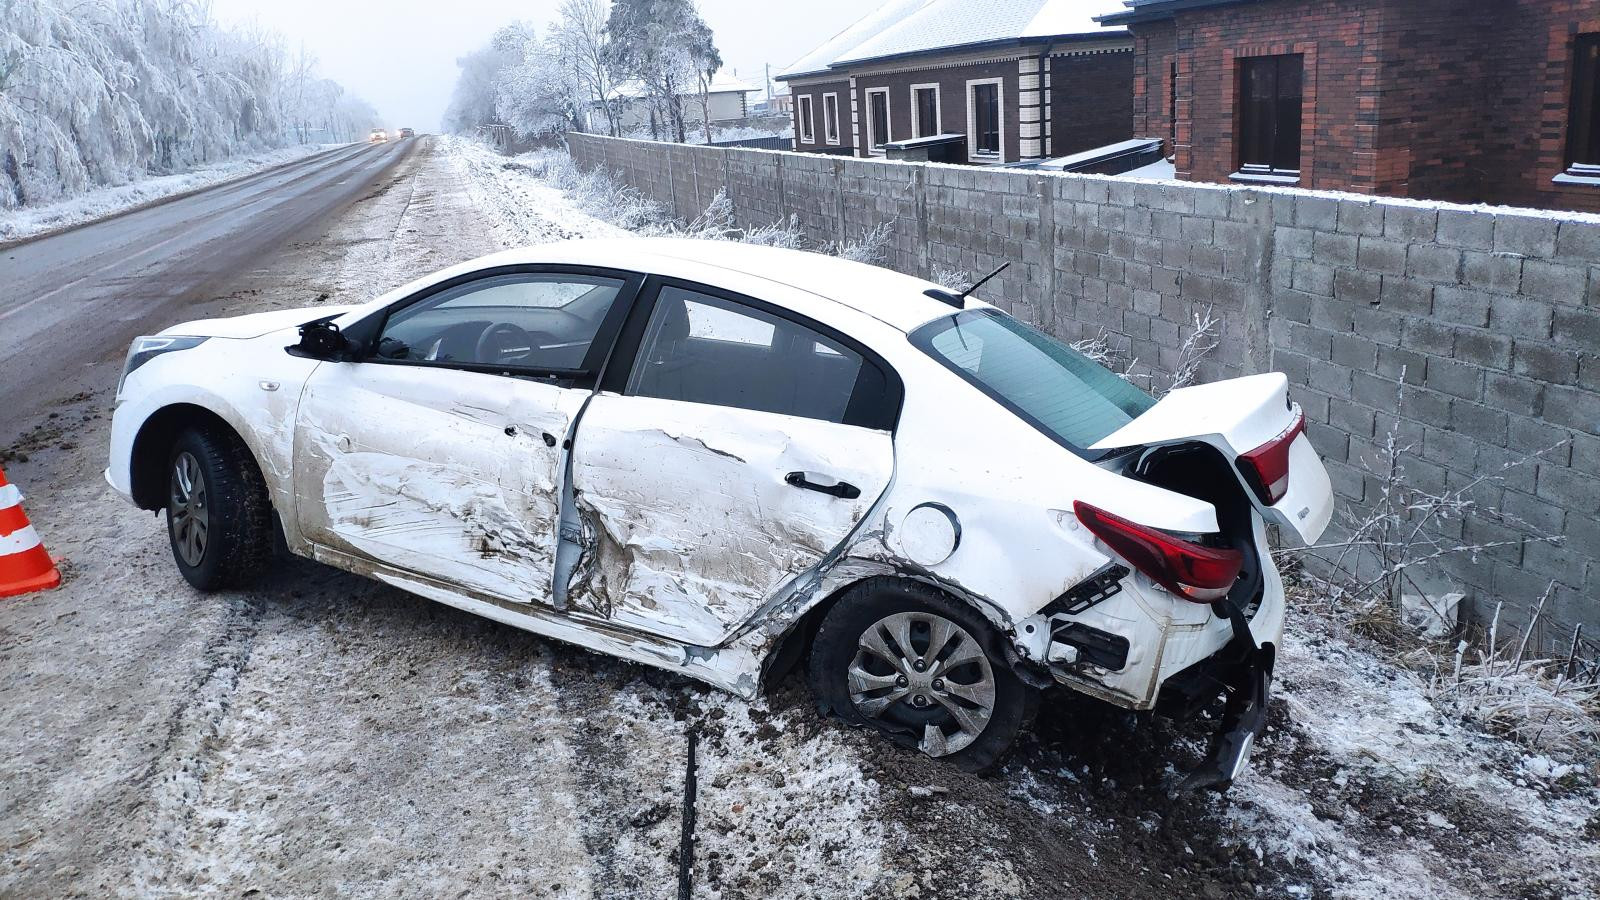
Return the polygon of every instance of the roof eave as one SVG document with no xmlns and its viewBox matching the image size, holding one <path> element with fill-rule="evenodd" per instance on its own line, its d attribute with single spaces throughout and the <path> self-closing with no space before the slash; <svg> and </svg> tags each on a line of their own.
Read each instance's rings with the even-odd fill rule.
<svg viewBox="0 0 1600 900">
<path fill-rule="evenodd" d="M 1058 35 L 1047 35 L 1000 39 L 939 47 L 878 56 L 844 60 L 831 64 L 825 72 L 838 72 L 860 66 L 954 53 L 999 49 L 1035 45 L 1046 45 L 1085 41 L 1102 41 L 1118 37 L 1120 31 L 1109 29 L 1105 31 Z"/>
<path fill-rule="evenodd" d="M 1127 10 L 1095 17 L 1095 21 L 1107 27 L 1134 25 L 1173 19 L 1177 13 L 1192 10 L 1260 1 L 1258 0 L 1151 0 Z"/>
</svg>

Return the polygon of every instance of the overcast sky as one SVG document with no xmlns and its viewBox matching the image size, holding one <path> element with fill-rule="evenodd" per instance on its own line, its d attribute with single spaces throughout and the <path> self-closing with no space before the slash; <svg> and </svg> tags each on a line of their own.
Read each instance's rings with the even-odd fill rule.
<svg viewBox="0 0 1600 900">
<path fill-rule="evenodd" d="M 284 35 L 291 49 L 302 43 L 319 60 L 321 71 L 376 106 L 387 126 L 436 131 L 457 77 L 456 58 L 484 44 L 498 27 L 519 18 L 544 26 L 553 16 L 560 0 L 226 0 L 211 0 L 214 13 L 222 22 L 257 22 Z M 807 0 L 801 3 L 782 3 L 769 0 L 699 0 L 700 11 L 712 29 L 725 64 L 754 85 L 762 82 L 764 65 L 770 63 L 776 73 L 874 7 L 876 0 Z"/>
</svg>

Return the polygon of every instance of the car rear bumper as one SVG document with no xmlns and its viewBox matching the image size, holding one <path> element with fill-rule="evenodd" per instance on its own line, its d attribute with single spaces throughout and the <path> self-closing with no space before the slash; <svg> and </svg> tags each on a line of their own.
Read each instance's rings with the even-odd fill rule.
<svg viewBox="0 0 1600 900">
<path fill-rule="evenodd" d="M 1051 673 L 1057 682 L 1124 708 L 1143 710 L 1154 709 L 1171 681 L 1178 693 L 1194 673 L 1238 657 L 1233 624 L 1218 607 L 1205 606 L 1178 599 L 1153 586 L 1140 586 L 1136 577 L 1125 580 L 1122 594 L 1076 618 L 1098 630 L 1126 642 L 1128 651 L 1123 665 L 1115 671 L 1079 664 L 1051 666 Z M 1267 553 L 1262 553 L 1262 598 L 1244 621 L 1252 646 L 1279 645 L 1283 631 L 1286 601 L 1282 579 Z"/>
</svg>

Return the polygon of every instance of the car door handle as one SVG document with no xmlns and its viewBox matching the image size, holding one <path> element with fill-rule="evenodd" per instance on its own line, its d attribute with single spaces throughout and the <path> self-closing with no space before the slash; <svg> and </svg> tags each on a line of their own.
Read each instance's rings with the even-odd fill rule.
<svg viewBox="0 0 1600 900">
<path fill-rule="evenodd" d="M 785 477 L 785 482 L 792 486 L 825 494 L 844 499 L 857 499 L 861 493 L 858 487 L 842 481 L 832 485 L 824 485 L 809 480 L 804 472 L 796 471 L 788 473 Z"/>
</svg>

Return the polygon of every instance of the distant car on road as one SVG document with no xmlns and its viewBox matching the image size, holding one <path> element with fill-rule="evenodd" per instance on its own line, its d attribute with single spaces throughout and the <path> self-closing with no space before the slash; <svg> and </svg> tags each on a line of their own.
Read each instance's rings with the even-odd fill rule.
<svg viewBox="0 0 1600 900">
<path fill-rule="evenodd" d="M 416 135 L 412 128 L 401 128 L 398 136 L 402 139 L 412 138 Z"/>
<path fill-rule="evenodd" d="M 359 307 L 284 311 L 186 323 L 134 342 L 117 396 L 107 480 L 142 509 L 165 510 L 177 569 L 203 591 L 249 583 L 264 570 L 278 541 L 300 554 L 496 620 L 622 658 L 679 671 L 747 698 L 804 657 L 817 701 L 838 716 L 971 770 L 995 764 L 1032 717 L 1038 690 L 1058 683 L 1131 710 L 1229 697 L 1212 753 L 1190 786 L 1230 784 L 1265 722 L 1266 694 L 1285 615 L 1285 592 L 1266 539 L 1268 523 L 1315 542 L 1333 512 L 1329 475 L 1307 439 L 1284 374 L 1264 374 L 1175 390 L 1159 401 L 1066 345 L 982 302 L 885 269 L 809 253 L 721 241 L 584 240 L 500 253 L 435 273 Z"/>
<path fill-rule="evenodd" d="M 373 143 L 387 142 L 388 138 L 387 132 L 382 129 L 376 129 L 372 131 L 369 140 Z"/>
</svg>

